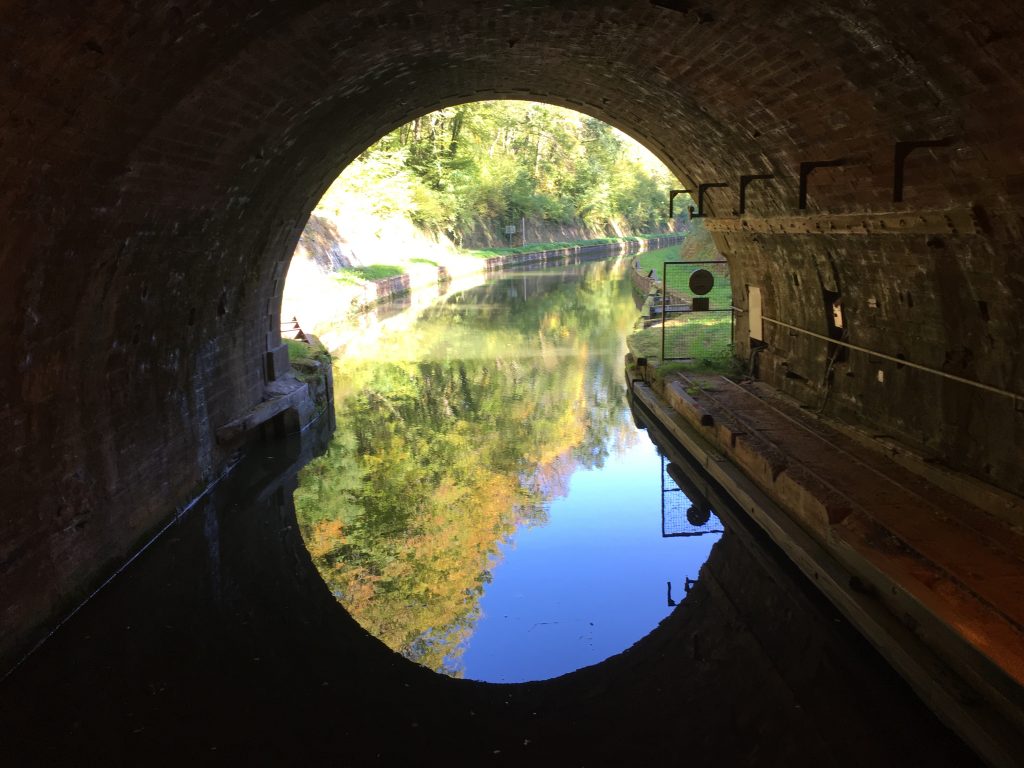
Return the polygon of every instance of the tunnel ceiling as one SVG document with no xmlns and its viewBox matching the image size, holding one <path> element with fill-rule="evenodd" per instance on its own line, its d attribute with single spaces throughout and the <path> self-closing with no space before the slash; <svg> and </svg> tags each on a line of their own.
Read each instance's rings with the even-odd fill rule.
<svg viewBox="0 0 1024 768">
<path fill-rule="evenodd" d="M 0 241 L 0 475 L 9 511 L 0 522 L 0 578 L 8 587 L 1 622 L 9 627 L 0 656 L 19 648 L 225 468 L 231 450 L 216 444 L 214 430 L 260 400 L 267 377 L 266 355 L 277 343 L 277 307 L 288 259 L 309 212 L 325 188 L 353 157 L 388 130 L 442 105 L 504 97 L 547 101 L 596 115 L 643 141 L 689 185 L 728 180 L 734 187 L 709 194 L 710 214 L 731 217 L 740 174 L 775 174 L 750 192 L 747 213 L 761 217 L 795 215 L 799 163 L 843 158 L 844 166 L 815 171 L 808 189 L 808 213 L 969 210 L 978 228 L 973 237 L 723 237 L 719 243 L 733 263 L 735 283 L 763 286 L 766 310 L 820 331 L 823 287 L 840 287 L 858 341 L 1015 392 L 1024 390 L 1019 323 L 1024 285 L 1020 246 L 1024 119 L 1024 15 L 1018 3 L 914 2 L 682 2 L 220 2 L 7 2 L 0 13 L 4 66 L 0 89 L 0 198 L 4 236 Z M 866 426 L 881 425 L 971 473 L 1020 493 L 1021 418 L 1011 399 L 987 399 L 928 378 L 878 390 L 874 368 L 844 371 L 829 406 Z M 825 374 L 825 351 L 814 341 L 779 337 L 764 358 L 764 376 L 808 403 L 819 403 Z M 946 138 L 951 146 L 915 152 L 907 161 L 905 202 L 892 203 L 894 142 Z"/>
</svg>

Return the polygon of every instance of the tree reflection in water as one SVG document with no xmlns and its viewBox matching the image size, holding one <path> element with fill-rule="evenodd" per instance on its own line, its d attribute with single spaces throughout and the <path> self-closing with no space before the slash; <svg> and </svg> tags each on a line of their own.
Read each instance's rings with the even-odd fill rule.
<svg viewBox="0 0 1024 768">
<path fill-rule="evenodd" d="M 621 259 L 505 277 L 454 296 L 424 312 L 406 331 L 382 336 L 373 349 L 345 353 L 335 373 L 338 428 L 328 452 L 303 470 L 295 500 L 302 532 L 313 559 L 331 590 L 363 627 L 401 654 L 434 670 L 461 677 L 460 656 L 480 614 L 479 602 L 501 550 L 520 526 L 544 525 L 549 501 L 567 492 L 569 478 L 576 470 L 601 467 L 607 457 L 634 444 L 638 434 L 628 419 L 621 373 L 623 341 L 637 316 Z"/>
</svg>

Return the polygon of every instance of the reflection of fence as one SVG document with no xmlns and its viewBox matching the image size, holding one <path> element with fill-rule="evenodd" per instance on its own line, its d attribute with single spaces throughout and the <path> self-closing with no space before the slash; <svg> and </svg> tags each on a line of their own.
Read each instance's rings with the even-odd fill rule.
<svg viewBox="0 0 1024 768">
<path fill-rule="evenodd" d="M 662 514 L 662 537 L 686 537 L 710 534 L 719 534 L 723 532 L 722 524 L 713 512 L 707 499 L 687 482 L 684 475 L 662 455 L 661 460 Z"/>
<path fill-rule="evenodd" d="M 663 266 L 661 297 L 661 306 L 656 309 L 661 316 L 662 338 L 661 360 L 714 360 L 727 354 L 733 341 L 733 318 L 731 285 L 728 264 L 725 260 L 688 262 L 665 262 Z"/>
</svg>

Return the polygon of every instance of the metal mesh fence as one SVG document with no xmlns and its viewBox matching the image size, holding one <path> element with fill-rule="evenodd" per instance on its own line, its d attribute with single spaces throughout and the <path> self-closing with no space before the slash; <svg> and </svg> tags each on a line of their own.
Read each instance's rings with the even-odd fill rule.
<svg viewBox="0 0 1024 768">
<path fill-rule="evenodd" d="M 714 360 L 728 356 L 733 339 L 732 293 L 728 264 L 725 260 L 690 262 L 665 262 L 663 267 L 661 305 L 657 310 L 661 317 L 662 337 L 662 360 Z"/>
<path fill-rule="evenodd" d="M 662 537 L 684 537 L 723 533 L 722 524 L 703 497 L 691 490 L 689 494 L 681 488 L 673 477 L 667 457 L 662 456 Z"/>
</svg>

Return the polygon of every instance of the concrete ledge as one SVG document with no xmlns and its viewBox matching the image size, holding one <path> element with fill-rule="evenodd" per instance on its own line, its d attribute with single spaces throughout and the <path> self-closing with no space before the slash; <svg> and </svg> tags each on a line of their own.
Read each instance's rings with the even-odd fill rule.
<svg viewBox="0 0 1024 768">
<path fill-rule="evenodd" d="M 715 423 L 712 416 L 695 401 L 686 391 L 680 382 L 674 381 L 668 383 L 665 388 L 665 395 L 669 403 L 679 412 L 699 427 L 710 426 Z"/>
<path fill-rule="evenodd" d="M 449 282 L 454 278 L 475 274 L 489 273 L 525 265 L 560 261 L 573 256 L 591 256 L 619 254 L 623 253 L 632 254 L 681 243 L 687 235 L 683 234 L 654 238 L 641 238 L 610 243 L 569 247 L 526 253 L 500 255 L 476 260 L 479 266 L 455 270 L 445 266 L 438 266 L 434 274 L 420 272 L 419 277 L 405 274 L 373 281 L 369 284 L 362 300 L 355 303 L 354 312 L 366 312 L 384 301 Z"/>
<path fill-rule="evenodd" d="M 216 429 L 216 441 L 221 444 L 228 444 L 238 441 L 245 434 L 253 430 L 289 409 L 294 408 L 300 412 L 300 421 L 304 412 L 313 408 L 307 384 L 299 381 L 291 375 L 286 375 L 266 385 L 264 393 L 264 400 L 242 416 Z"/>
<path fill-rule="evenodd" d="M 720 377 L 689 375 L 664 387 L 672 408 L 693 426 L 709 412 L 717 423 L 735 422 L 749 430 L 730 442 L 714 430 L 704 430 L 710 440 L 813 536 L 836 553 L 864 583 L 874 583 L 896 614 L 910 616 L 920 626 L 942 627 L 934 636 L 956 635 L 945 646 L 954 654 L 969 654 L 973 663 L 990 663 L 1020 686 L 1024 684 L 1024 544 L 1017 533 L 975 507 L 944 492 L 883 456 L 868 454 L 820 420 L 810 420 L 799 410 L 790 408 L 755 382 L 741 386 Z M 694 397 L 679 396 L 683 382 L 695 393 Z M 782 466 L 776 474 L 768 475 L 771 465 Z M 1024 726 L 1024 705 L 1020 717 Z"/>
<path fill-rule="evenodd" d="M 1019 755 L 1024 754 L 1024 689 L 980 651 L 964 641 L 960 628 L 949 626 L 893 578 L 892 570 L 876 561 L 886 553 L 909 557 L 885 530 L 856 514 L 845 515 L 842 524 L 831 526 L 824 542 L 786 511 L 737 466 L 718 450 L 719 446 L 663 400 L 646 384 L 635 382 L 632 393 L 653 418 L 650 428 L 666 439 L 676 441 L 730 495 L 902 675 L 931 709 L 993 766 L 1017 766 Z M 921 575 L 921 562 L 910 556 L 906 566 Z M 852 535 L 839 535 L 844 542 L 834 540 L 833 532 L 847 528 Z M 704 494 L 715 504 L 720 504 L 712 486 Z M 863 542 L 866 551 L 850 545 L 851 539 Z M 674 464 L 687 460 L 668 453 Z"/>
<path fill-rule="evenodd" d="M 796 216 L 770 217 L 724 217 L 707 219 L 706 226 L 709 231 L 721 233 L 746 233 L 770 235 L 906 235 L 939 234 L 954 236 L 975 235 L 980 227 L 974 212 L 969 207 L 943 210 L 871 212 L 832 214 L 804 214 Z"/>
<path fill-rule="evenodd" d="M 1024 499 L 976 478 L 955 470 L 945 465 L 935 457 L 926 455 L 889 435 L 881 434 L 807 410 L 804 414 L 810 419 L 825 423 L 833 430 L 908 470 L 939 489 L 955 496 L 982 510 L 986 513 L 1009 524 L 1019 531 L 1024 531 Z M 755 383 L 752 388 L 767 400 L 788 404 L 792 404 L 792 399 L 763 383 Z"/>
<path fill-rule="evenodd" d="M 810 472 L 801 466 L 789 467 L 776 478 L 772 488 L 773 493 L 786 500 L 786 505 L 800 520 L 806 528 L 823 540 L 827 540 L 832 525 L 840 522 L 852 512 L 852 504 L 840 494 L 829 488 Z"/>
</svg>

